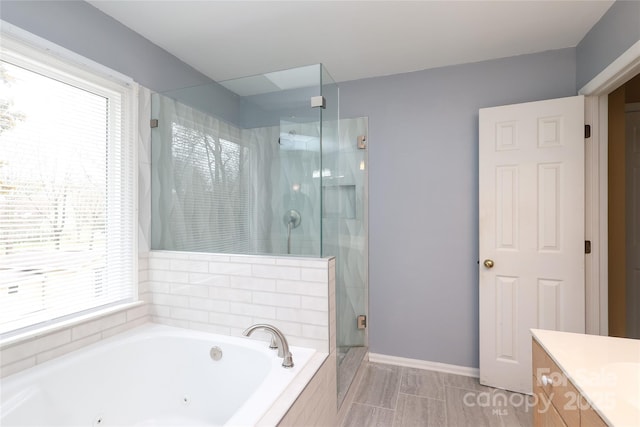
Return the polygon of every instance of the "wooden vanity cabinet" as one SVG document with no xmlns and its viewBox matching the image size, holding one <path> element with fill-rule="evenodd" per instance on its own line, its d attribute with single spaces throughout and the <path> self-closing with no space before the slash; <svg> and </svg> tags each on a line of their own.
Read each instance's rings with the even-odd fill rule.
<svg viewBox="0 0 640 427">
<path fill-rule="evenodd" d="M 534 411 L 534 427 L 554 427 L 559 426 L 578 427 L 584 426 L 595 427 L 607 426 L 600 416 L 594 411 L 562 370 L 551 358 L 534 338 L 532 346 L 533 350 L 533 389 L 538 401 Z"/>
</svg>

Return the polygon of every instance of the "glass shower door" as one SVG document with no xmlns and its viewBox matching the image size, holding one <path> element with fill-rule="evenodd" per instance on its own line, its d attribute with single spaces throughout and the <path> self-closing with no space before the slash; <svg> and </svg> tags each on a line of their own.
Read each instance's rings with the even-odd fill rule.
<svg viewBox="0 0 640 427">
<path fill-rule="evenodd" d="M 367 139 L 367 118 L 339 119 L 339 88 L 323 67 L 322 78 L 322 93 L 326 101 L 326 108 L 322 110 L 322 186 L 323 256 L 336 256 L 336 342 L 338 405 L 340 405 L 367 350 L 367 340 L 366 329 L 358 327 L 358 316 L 367 316 L 368 284 L 368 187 L 366 138 Z"/>
</svg>

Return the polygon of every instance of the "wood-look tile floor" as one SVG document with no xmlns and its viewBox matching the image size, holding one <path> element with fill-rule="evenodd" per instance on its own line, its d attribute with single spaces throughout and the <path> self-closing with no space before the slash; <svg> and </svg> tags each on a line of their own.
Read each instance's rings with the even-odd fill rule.
<svg viewBox="0 0 640 427">
<path fill-rule="evenodd" d="M 467 426 L 474 427 L 531 427 L 533 418 L 532 398 L 528 396 L 483 386 L 474 378 L 427 370 L 400 367 L 391 365 L 365 362 L 365 371 L 352 403 L 341 427 L 401 427 L 426 426 L 449 427 Z"/>
</svg>

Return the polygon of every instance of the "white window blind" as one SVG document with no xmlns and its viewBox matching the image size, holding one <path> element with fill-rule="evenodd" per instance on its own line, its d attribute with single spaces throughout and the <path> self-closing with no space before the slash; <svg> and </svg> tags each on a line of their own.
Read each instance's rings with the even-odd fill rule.
<svg viewBox="0 0 640 427">
<path fill-rule="evenodd" d="M 136 265 L 134 185 L 135 173 L 130 110 L 131 88 L 73 66 L 34 49 L 14 44 L 8 48 L 4 42 L 0 64 L 0 333 L 5 334 L 62 320 L 136 299 Z"/>
</svg>

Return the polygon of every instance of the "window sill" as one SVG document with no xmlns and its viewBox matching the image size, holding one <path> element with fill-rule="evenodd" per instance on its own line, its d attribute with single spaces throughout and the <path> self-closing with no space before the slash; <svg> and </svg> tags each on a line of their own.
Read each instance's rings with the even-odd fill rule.
<svg viewBox="0 0 640 427">
<path fill-rule="evenodd" d="M 41 337 L 62 330 L 71 328 L 75 326 L 102 318 L 112 314 L 124 311 L 144 305 L 145 301 L 139 300 L 137 301 L 120 304 L 85 314 L 37 328 L 15 334 L 7 333 L 6 336 L 0 336 L 0 350 L 18 343 L 32 339 Z"/>
</svg>

